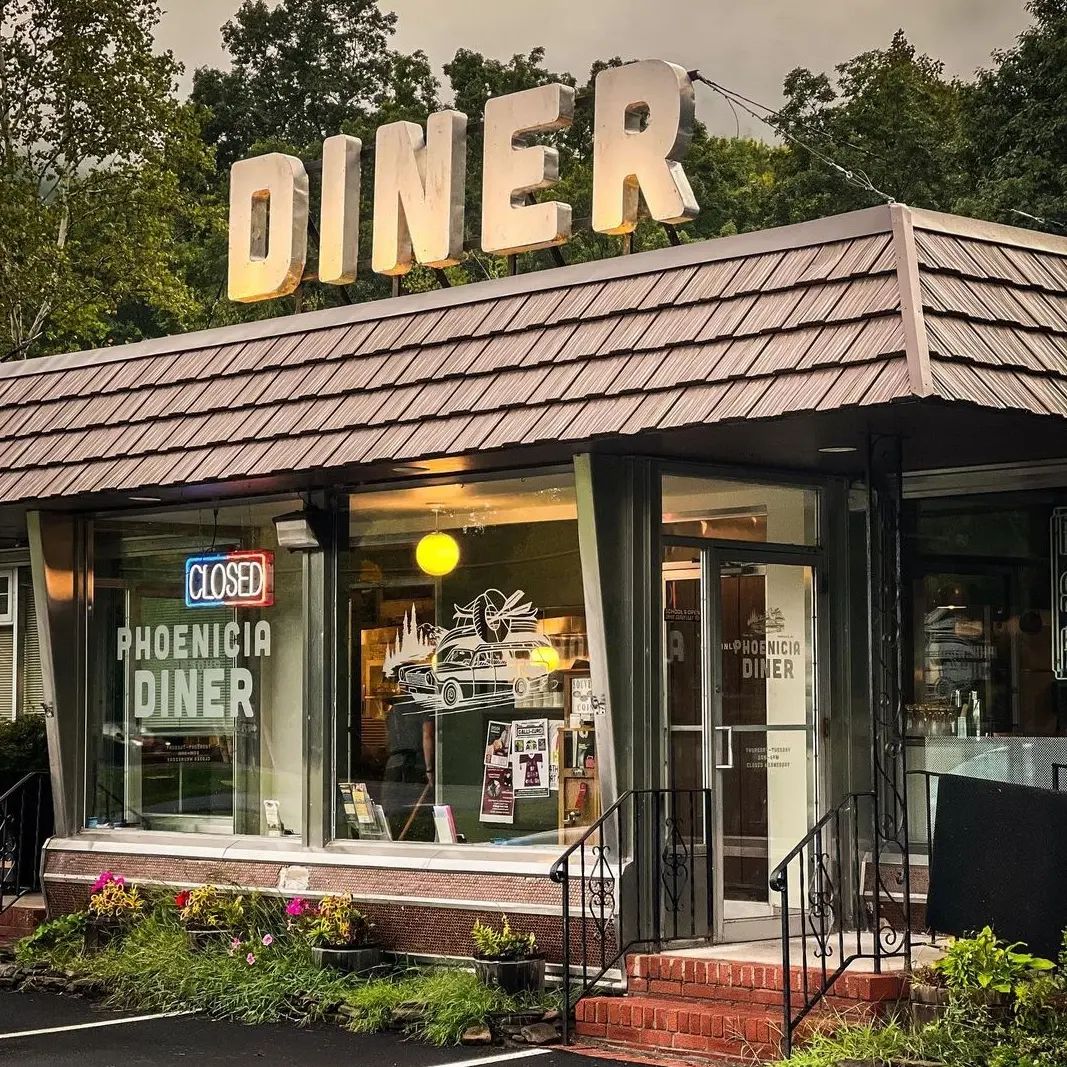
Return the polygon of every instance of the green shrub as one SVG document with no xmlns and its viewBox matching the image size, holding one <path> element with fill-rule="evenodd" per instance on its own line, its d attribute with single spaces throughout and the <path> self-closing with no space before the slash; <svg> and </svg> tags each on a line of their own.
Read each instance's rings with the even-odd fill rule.
<svg viewBox="0 0 1067 1067">
<path fill-rule="evenodd" d="M 944 977 L 946 988 L 963 993 L 986 991 L 1014 994 L 1018 988 L 1041 973 L 1053 970 L 1053 962 L 1025 952 L 1021 943 L 1007 944 L 997 939 L 990 927 L 986 927 L 969 938 L 956 938 L 949 945 L 943 957 L 929 966 L 931 970 Z"/>
<path fill-rule="evenodd" d="M 4 792 L 30 771 L 46 771 L 49 767 L 44 717 L 35 715 L 21 717 L 13 721 L 8 720 L 0 721 L 0 793 Z"/>
<path fill-rule="evenodd" d="M 496 987 L 485 986 L 472 972 L 457 968 L 444 968 L 428 972 L 411 972 L 405 977 L 367 981 L 346 993 L 345 1001 L 359 1012 L 349 1027 L 357 1032 L 372 1032 L 389 1026 L 393 1011 L 402 1005 L 418 1007 L 420 1018 L 405 1027 L 410 1034 L 437 1045 L 457 1044 L 466 1028 L 483 1024 L 490 1016 L 558 1006 L 558 994 L 511 997 Z"/>
<path fill-rule="evenodd" d="M 508 916 L 502 915 L 502 926 L 500 930 L 477 920 L 472 930 L 472 936 L 476 949 L 476 955 L 482 959 L 496 961 L 510 961 L 527 959 L 535 955 L 536 949 L 536 938 L 532 932 L 524 934 L 513 931 Z"/>
<path fill-rule="evenodd" d="M 33 962 L 47 958 L 62 963 L 69 957 L 80 953 L 84 946 L 84 937 L 88 916 L 86 912 L 77 912 L 60 916 L 39 926 L 34 932 L 16 945 L 16 957 L 23 962 Z"/>
</svg>

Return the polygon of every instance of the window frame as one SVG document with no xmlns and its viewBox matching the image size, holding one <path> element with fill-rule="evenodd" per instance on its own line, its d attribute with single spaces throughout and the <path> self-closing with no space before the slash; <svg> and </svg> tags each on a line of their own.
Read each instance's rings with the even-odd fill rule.
<svg viewBox="0 0 1067 1067">
<path fill-rule="evenodd" d="M 1 568 L 0 573 L 0 583 L 7 581 L 7 607 L 5 611 L 0 611 L 0 626 L 15 626 L 17 619 L 17 568 Z"/>
</svg>

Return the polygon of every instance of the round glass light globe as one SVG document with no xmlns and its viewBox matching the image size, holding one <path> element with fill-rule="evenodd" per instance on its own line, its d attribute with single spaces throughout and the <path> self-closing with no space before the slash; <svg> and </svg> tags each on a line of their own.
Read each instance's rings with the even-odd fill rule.
<svg viewBox="0 0 1067 1067">
<path fill-rule="evenodd" d="M 460 560 L 460 549 L 458 543 L 450 534 L 442 532 L 435 532 L 425 535 L 416 545 L 416 563 L 426 574 L 436 577 L 444 576 L 454 570 Z"/>
</svg>

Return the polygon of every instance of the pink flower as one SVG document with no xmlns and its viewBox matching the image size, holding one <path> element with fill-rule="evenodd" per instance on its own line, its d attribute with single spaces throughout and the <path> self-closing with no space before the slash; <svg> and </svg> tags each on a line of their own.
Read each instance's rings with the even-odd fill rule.
<svg viewBox="0 0 1067 1067">
<path fill-rule="evenodd" d="M 296 897 L 288 902 L 285 911 L 286 915 L 292 917 L 301 917 L 307 909 L 307 902 L 302 897 Z"/>
<path fill-rule="evenodd" d="M 100 892 L 104 887 L 112 882 L 117 880 L 115 875 L 111 871 L 106 870 L 101 873 L 93 884 L 91 892 L 94 893 Z"/>
<path fill-rule="evenodd" d="M 231 939 L 230 946 L 231 950 L 236 950 L 241 946 L 241 942 L 239 938 L 235 937 Z"/>
<path fill-rule="evenodd" d="M 262 941 L 263 946 L 268 947 L 273 943 L 274 939 L 272 935 L 269 933 L 263 936 Z"/>
<path fill-rule="evenodd" d="M 254 965 L 256 961 L 256 957 L 253 953 L 249 952 L 246 957 L 246 961 L 249 966 Z"/>
</svg>

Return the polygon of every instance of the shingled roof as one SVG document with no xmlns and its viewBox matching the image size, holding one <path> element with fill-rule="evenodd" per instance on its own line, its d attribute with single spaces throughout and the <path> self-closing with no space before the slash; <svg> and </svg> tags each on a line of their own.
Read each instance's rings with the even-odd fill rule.
<svg viewBox="0 0 1067 1067">
<path fill-rule="evenodd" d="M 582 443 L 596 438 L 930 397 L 1067 417 L 1067 240 L 891 205 L 794 226 L 418 295 L 0 367 L 0 502 L 27 502 L 103 492 L 133 491 L 462 455 L 549 441 Z"/>
</svg>

